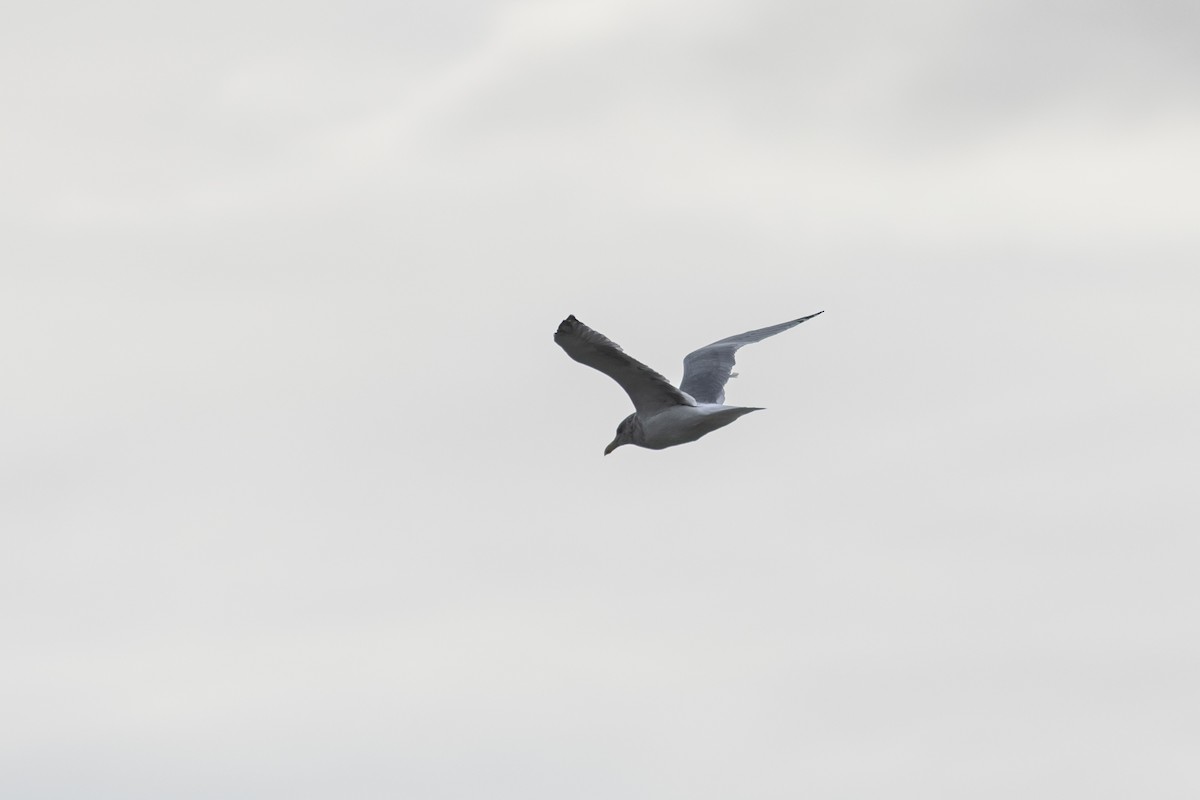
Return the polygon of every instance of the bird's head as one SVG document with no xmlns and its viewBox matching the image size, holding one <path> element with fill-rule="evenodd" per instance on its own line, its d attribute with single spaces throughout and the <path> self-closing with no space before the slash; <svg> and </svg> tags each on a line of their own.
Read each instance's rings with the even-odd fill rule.
<svg viewBox="0 0 1200 800">
<path fill-rule="evenodd" d="M 618 425 L 615 438 L 604 450 L 604 455 L 608 455 L 617 448 L 623 445 L 633 443 L 634 439 L 634 432 L 638 425 L 635 413 L 626 418 Z"/>
</svg>

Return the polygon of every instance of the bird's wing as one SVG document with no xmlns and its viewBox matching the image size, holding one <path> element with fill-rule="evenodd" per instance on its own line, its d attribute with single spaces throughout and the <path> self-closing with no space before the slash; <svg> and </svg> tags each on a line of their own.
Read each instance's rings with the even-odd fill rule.
<svg viewBox="0 0 1200 800">
<path fill-rule="evenodd" d="M 730 377 L 735 363 L 735 353 L 742 346 L 759 341 L 782 332 L 824 312 L 818 313 L 787 322 L 725 338 L 690 353 L 684 360 L 684 374 L 680 388 L 701 403 L 724 403 L 724 386 Z"/>
<path fill-rule="evenodd" d="M 655 371 L 624 353 L 620 346 L 580 322 L 573 315 L 562 321 L 553 339 L 572 359 L 598 370 L 612 378 L 626 391 L 640 415 L 647 416 L 677 405 L 695 405 L 695 402 Z"/>
</svg>

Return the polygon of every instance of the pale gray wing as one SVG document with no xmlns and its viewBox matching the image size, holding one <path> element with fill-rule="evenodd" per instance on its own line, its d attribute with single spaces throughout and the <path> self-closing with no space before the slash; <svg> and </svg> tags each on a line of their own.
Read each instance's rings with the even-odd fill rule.
<svg viewBox="0 0 1200 800">
<path fill-rule="evenodd" d="M 724 387 L 731 375 L 735 360 L 735 353 L 742 346 L 759 341 L 782 332 L 824 312 L 817 313 L 787 322 L 725 338 L 690 353 L 684 360 L 684 374 L 680 388 L 698 402 L 722 404 L 724 400 Z"/>
<path fill-rule="evenodd" d="M 573 315 L 562 321 L 553 339 L 573 359 L 613 378 L 628 394 L 639 414 L 650 415 L 676 405 L 696 405 L 693 401 L 658 373 L 624 353 L 620 346 L 580 322 Z"/>
</svg>

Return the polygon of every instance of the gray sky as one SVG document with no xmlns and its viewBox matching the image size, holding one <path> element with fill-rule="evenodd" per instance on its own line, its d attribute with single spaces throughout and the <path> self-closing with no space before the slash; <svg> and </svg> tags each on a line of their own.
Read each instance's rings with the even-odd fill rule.
<svg viewBox="0 0 1200 800">
<path fill-rule="evenodd" d="M 0 795 L 27 800 L 406 799 L 1195 798 L 1200 791 L 1200 603 L 1195 580 L 1200 228 L 1200 12 L 1194 2 L 593 2 L 289 3 L 215 0 L 206 4 L 56 3 L 11 8 L 0 36 L 4 267 L 0 309 L 0 514 L 7 554 L 0 562 Z M 743 352 L 728 401 L 770 408 L 684 448 L 600 453 L 630 405 L 615 384 L 566 358 L 550 335 L 570 312 L 675 380 L 683 354 L 714 339 L 824 309 L 825 316 Z"/>
</svg>

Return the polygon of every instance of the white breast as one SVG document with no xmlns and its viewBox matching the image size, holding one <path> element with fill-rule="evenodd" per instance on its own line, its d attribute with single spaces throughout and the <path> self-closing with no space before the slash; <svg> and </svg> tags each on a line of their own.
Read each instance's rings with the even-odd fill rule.
<svg viewBox="0 0 1200 800">
<path fill-rule="evenodd" d="M 643 422 L 644 446 L 653 449 L 660 449 L 697 440 L 704 435 L 728 424 L 744 414 L 756 409 L 716 404 L 699 404 L 695 406 L 675 406 L 660 413 Z"/>
</svg>

